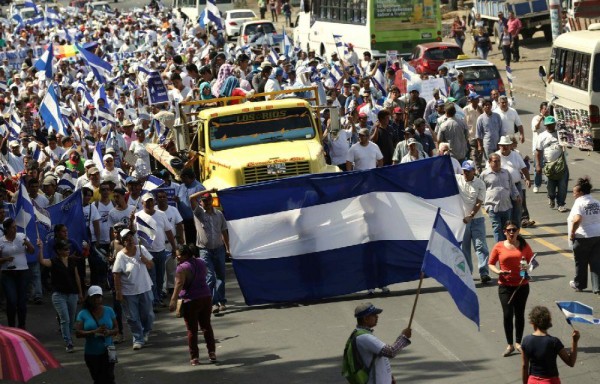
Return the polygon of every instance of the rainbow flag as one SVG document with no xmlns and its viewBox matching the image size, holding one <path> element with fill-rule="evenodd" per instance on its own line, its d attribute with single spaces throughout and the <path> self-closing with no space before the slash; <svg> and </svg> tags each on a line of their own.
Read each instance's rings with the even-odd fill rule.
<svg viewBox="0 0 600 384">
<path fill-rule="evenodd" d="M 75 45 L 55 45 L 54 48 L 54 56 L 59 59 L 64 58 L 73 57 L 71 56 L 75 56 L 80 52 L 76 49 Z"/>
</svg>

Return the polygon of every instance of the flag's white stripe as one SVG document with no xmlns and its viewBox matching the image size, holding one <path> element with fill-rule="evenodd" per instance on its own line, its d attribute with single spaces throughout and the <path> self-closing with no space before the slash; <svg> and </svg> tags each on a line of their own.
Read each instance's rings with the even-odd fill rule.
<svg viewBox="0 0 600 384">
<path fill-rule="evenodd" d="M 591 323 L 594 323 L 594 319 L 595 319 L 593 315 L 577 313 L 573 313 L 563 308 L 560 308 L 568 319 L 572 319 L 579 318 L 587 321 Z"/>
<path fill-rule="evenodd" d="M 421 240 L 425 241 L 429 239 L 438 206 L 443 208 L 442 214 L 458 240 L 462 239 L 464 232 L 462 203 L 458 195 L 437 199 L 425 200 L 405 192 L 374 192 L 357 197 L 345 199 L 326 204 L 229 221 L 228 225 L 233 253 L 237 259 L 266 259 L 292 256 L 335 249 L 382 240 Z"/>
<path fill-rule="evenodd" d="M 438 260 L 444 264 L 458 276 L 462 280 L 465 285 L 473 291 L 475 291 L 475 287 L 473 279 L 467 265 L 467 272 L 463 273 L 460 269 L 456 267 L 456 261 L 455 253 L 450 250 L 455 250 L 462 254 L 462 250 L 458 248 L 451 242 L 435 230 L 433 232 L 427 248 L 430 254 L 435 256 Z"/>
</svg>

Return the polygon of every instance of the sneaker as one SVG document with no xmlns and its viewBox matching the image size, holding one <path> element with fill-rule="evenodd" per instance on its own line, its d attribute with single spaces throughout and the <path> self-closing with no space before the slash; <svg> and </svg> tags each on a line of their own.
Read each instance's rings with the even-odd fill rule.
<svg viewBox="0 0 600 384">
<path fill-rule="evenodd" d="M 539 193 L 539 187 L 535 186 L 533 188 L 533 193 Z"/>
<path fill-rule="evenodd" d="M 569 284 L 570 287 L 577 292 L 582 292 L 582 290 L 577 288 L 577 287 L 574 281 L 570 281 Z"/>
<path fill-rule="evenodd" d="M 217 362 L 217 358 L 215 352 L 209 352 L 209 359 L 211 364 L 213 364 Z"/>
<path fill-rule="evenodd" d="M 228 308 L 223 304 L 219 304 L 219 311 L 222 312 L 226 310 Z"/>
<path fill-rule="evenodd" d="M 218 314 L 220 311 L 220 309 L 218 305 L 214 305 L 212 311 L 213 314 Z"/>
<path fill-rule="evenodd" d="M 381 288 L 382 293 L 384 294 L 388 294 L 390 293 L 390 289 L 388 287 L 385 287 Z"/>
<path fill-rule="evenodd" d="M 481 276 L 481 281 L 484 285 L 485 284 L 491 281 L 491 277 L 488 275 L 485 275 Z"/>
<path fill-rule="evenodd" d="M 115 344 L 119 344 L 123 342 L 123 336 L 122 334 L 118 334 L 114 337 L 113 338 L 113 343 Z"/>
<path fill-rule="evenodd" d="M 564 205 L 560 206 L 556 209 L 560 212 L 567 212 L 569 209 Z"/>
<path fill-rule="evenodd" d="M 66 352 L 69 353 L 73 353 L 74 351 L 74 346 L 72 344 L 68 344 L 66 347 Z"/>
<path fill-rule="evenodd" d="M 142 349 L 143 345 L 140 343 L 134 343 L 133 346 L 133 350 L 138 350 Z"/>
<path fill-rule="evenodd" d="M 367 293 L 370 297 L 371 296 L 375 295 L 375 289 L 368 289 Z"/>
<path fill-rule="evenodd" d="M 200 365 L 200 362 L 198 358 L 195 358 L 190 360 L 190 364 L 193 366 L 197 366 Z"/>
<path fill-rule="evenodd" d="M 551 209 L 554 209 L 555 207 L 555 202 L 554 200 L 549 198 L 548 200 L 548 204 Z"/>
</svg>

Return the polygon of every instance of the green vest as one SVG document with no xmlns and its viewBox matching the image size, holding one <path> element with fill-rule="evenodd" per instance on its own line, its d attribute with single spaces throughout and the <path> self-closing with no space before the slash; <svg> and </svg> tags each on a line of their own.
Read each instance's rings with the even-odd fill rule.
<svg viewBox="0 0 600 384">
<path fill-rule="evenodd" d="M 357 347 L 356 338 L 361 335 L 372 333 L 368 330 L 362 329 L 355 329 L 350 336 L 347 341 L 344 351 L 343 359 L 342 374 L 350 384 L 364 384 L 368 382 L 370 370 L 375 358 L 372 361 L 370 366 L 366 367 L 361 357 Z"/>
</svg>

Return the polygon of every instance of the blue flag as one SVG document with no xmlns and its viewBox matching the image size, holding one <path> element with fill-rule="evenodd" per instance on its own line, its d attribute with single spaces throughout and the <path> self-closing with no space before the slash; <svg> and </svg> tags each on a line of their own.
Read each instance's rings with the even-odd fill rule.
<svg viewBox="0 0 600 384">
<path fill-rule="evenodd" d="M 143 241 L 146 246 L 151 246 L 155 238 L 156 232 L 154 228 L 153 228 L 140 217 L 136 215 L 136 224 L 137 234 L 142 241 Z"/>
<path fill-rule="evenodd" d="M 479 329 L 479 305 L 474 283 L 469 266 L 467 264 L 465 256 L 460 247 L 452 231 L 449 227 L 440 213 L 439 207 L 438 209 L 435 220 L 423 262 L 422 270 L 426 275 L 435 279 L 447 289 L 461 313 L 476 323 Z"/>
<path fill-rule="evenodd" d="M 222 190 L 218 193 L 228 225 L 233 266 L 246 302 L 251 305 L 278 302 L 293 302 L 320 299 L 418 279 L 438 206 L 449 213 L 448 222 L 453 231 L 459 232 L 464 226 L 461 200 L 450 158 L 443 156 L 409 163 L 363 171 L 328 174 L 314 174 L 276 180 L 276 169 L 271 174 L 271 181 Z"/>
<path fill-rule="evenodd" d="M 581 303 L 577 301 L 557 301 L 556 303 L 559 308 L 565 316 L 568 323 L 571 324 L 571 322 L 578 322 L 587 324 L 600 325 L 600 319 L 594 318 L 593 313 L 593 308 L 587 305 Z"/>
<path fill-rule="evenodd" d="M 223 30 L 223 26 L 222 21 L 220 16 L 220 12 L 216 4 L 215 0 L 206 0 L 206 6 L 199 17 L 198 22 L 202 28 L 206 28 L 212 21 L 216 26 L 218 30 Z"/>
<path fill-rule="evenodd" d="M 39 113 L 48 128 L 52 129 L 55 133 L 60 134 L 64 136 L 69 136 L 66 130 L 61 114 L 57 96 L 55 90 L 55 86 L 50 86 L 40 106 Z"/>
<path fill-rule="evenodd" d="M 84 59 L 92 71 L 97 80 L 102 84 L 106 83 L 106 79 L 111 73 L 113 68 L 111 64 L 105 61 L 78 44 L 75 44 L 80 56 Z"/>
<path fill-rule="evenodd" d="M 34 67 L 40 71 L 44 71 L 47 79 L 53 79 L 53 60 L 54 56 L 53 49 L 53 44 L 49 44 L 47 49 L 41 57 L 35 62 Z"/>
</svg>

